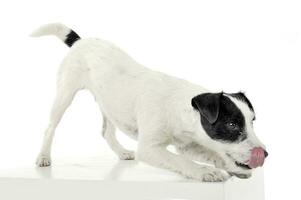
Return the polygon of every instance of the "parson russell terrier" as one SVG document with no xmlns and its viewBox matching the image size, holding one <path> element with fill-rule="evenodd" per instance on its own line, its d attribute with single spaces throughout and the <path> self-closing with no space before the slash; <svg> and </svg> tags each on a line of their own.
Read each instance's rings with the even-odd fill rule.
<svg viewBox="0 0 301 200">
<path fill-rule="evenodd" d="M 52 108 L 49 125 L 45 133 L 43 144 L 36 164 L 41 167 L 49 166 L 51 162 L 51 147 L 55 130 L 66 109 L 70 104 L 76 92 L 82 89 L 88 89 L 95 97 L 103 116 L 103 127 L 102 134 L 113 151 L 123 160 L 136 159 L 157 167 L 164 168 L 181 174 L 186 177 L 202 181 L 213 182 L 225 181 L 232 175 L 242 178 L 250 177 L 253 169 L 262 166 L 268 154 L 264 146 L 255 135 L 252 124 L 255 119 L 254 109 L 244 93 L 213 93 L 201 87 L 188 82 L 147 68 L 141 65 L 120 49 L 109 42 L 98 39 L 81 39 L 74 31 L 62 24 L 56 23 L 43 26 L 35 31 L 31 36 L 55 35 L 71 48 L 61 65 L 58 75 L 57 95 Z M 124 149 L 117 140 L 115 134 L 117 128 L 138 142 L 137 153 Z M 172 144 L 177 151 L 171 151 L 166 148 Z"/>
</svg>

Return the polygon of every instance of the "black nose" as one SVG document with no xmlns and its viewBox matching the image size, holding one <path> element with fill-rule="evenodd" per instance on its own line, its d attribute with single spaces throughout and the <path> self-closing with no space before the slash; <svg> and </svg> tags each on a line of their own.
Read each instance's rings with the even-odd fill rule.
<svg viewBox="0 0 301 200">
<path fill-rule="evenodd" d="M 265 149 L 264 152 L 265 158 L 268 157 L 268 153 Z"/>
</svg>

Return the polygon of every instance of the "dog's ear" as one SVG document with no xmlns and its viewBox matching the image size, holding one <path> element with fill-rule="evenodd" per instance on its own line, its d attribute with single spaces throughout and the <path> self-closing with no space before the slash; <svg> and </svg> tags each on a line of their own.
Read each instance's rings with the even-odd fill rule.
<svg viewBox="0 0 301 200">
<path fill-rule="evenodd" d="M 220 106 L 220 101 L 223 94 L 222 92 L 220 93 L 205 93 L 194 97 L 191 101 L 191 105 L 200 112 L 201 116 L 206 118 L 209 122 L 211 124 L 213 124 L 217 119 L 219 114 Z"/>
</svg>

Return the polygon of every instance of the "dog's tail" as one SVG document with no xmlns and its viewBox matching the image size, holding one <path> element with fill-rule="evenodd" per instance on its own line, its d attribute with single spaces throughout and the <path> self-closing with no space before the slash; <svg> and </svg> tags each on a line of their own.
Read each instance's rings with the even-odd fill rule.
<svg viewBox="0 0 301 200">
<path fill-rule="evenodd" d="M 60 23 L 50 23 L 52 24 L 47 24 L 43 26 L 42 26 L 36 30 L 30 35 L 33 37 L 38 37 L 48 35 L 54 35 L 56 36 L 63 41 L 66 45 L 70 47 L 76 42 L 81 39 L 80 36 L 71 29 L 64 25 Z"/>
</svg>

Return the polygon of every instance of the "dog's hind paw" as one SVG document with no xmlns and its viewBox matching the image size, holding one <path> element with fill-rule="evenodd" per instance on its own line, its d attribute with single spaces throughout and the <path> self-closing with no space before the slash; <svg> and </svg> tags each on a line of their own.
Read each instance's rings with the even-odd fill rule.
<svg viewBox="0 0 301 200">
<path fill-rule="evenodd" d="M 36 165 L 39 167 L 46 167 L 51 165 L 51 161 L 50 157 L 42 155 L 43 156 L 39 156 L 36 161 Z"/>
<path fill-rule="evenodd" d="M 135 158 L 135 153 L 132 151 L 123 151 L 125 152 L 121 152 L 118 156 L 119 156 L 120 160 L 134 160 Z"/>
</svg>

